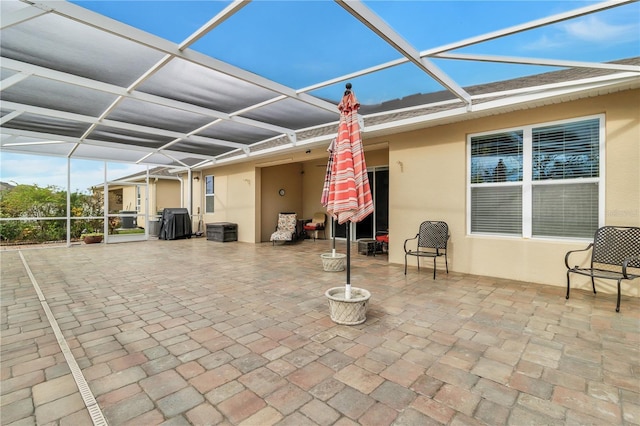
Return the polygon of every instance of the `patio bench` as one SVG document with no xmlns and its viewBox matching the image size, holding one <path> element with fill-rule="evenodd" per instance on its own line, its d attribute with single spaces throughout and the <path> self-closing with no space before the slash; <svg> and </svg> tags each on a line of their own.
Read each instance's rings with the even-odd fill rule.
<svg viewBox="0 0 640 426">
<path fill-rule="evenodd" d="M 629 227 L 605 226 L 598 229 L 594 236 L 594 241 L 584 249 L 570 251 L 565 254 L 565 264 L 567 268 L 567 288 L 566 299 L 569 299 L 570 287 L 570 274 L 575 273 L 591 277 L 591 281 L 594 294 L 596 293 L 594 278 L 617 280 L 617 299 L 616 312 L 620 311 L 621 287 L 621 280 L 633 280 L 640 277 L 640 227 Z M 573 253 L 590 251 L 591 249 L 591 259 L 589 267 L 583 266 L 569 266 L 569 258 Z"/>
</svg>

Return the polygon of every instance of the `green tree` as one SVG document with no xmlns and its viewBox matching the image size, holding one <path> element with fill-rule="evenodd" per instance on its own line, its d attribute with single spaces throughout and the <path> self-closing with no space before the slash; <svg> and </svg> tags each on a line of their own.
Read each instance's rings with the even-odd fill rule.
<svg viewBox="0 0 640 426">
<path fill-rule="evenodd" d="M 36 185 L 18 185 L 10 189 L 0 192 L 0 218 L 40 218 L 67 217 L 67 192 L 55 186 L 40 187 Z M 45 220 L 32 219 L 19 221 L 0 221 L 0 233 L 3 239 L 14 241 L 35 242 L 56 241 L 66 239 L 66 220 Z M 100 194 L 87 195 L 77 192 L 70 193 L 71 217 L 102 216 L 102 202 Z M 81 233 L 85 229 L 93 231 L 102 229 L 102 219 L 80 219 L 71 221 L 71 238 L 79 238 Z"/>
<path fill-rule="evenodd" d="M 2 211 L 2 217 L 52 217 L 64 215 L 66 210 L 66 193 L 55 186 L 40 187 L 36 185 L 18 185 L 13 188 L 2 192 L 0 195 L 0 207 Z"/>
</svg>

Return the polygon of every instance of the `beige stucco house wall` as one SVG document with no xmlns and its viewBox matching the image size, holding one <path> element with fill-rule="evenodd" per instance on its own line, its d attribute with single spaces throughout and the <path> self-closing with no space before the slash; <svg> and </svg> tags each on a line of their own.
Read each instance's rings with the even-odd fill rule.
<svg viewBox="0 0 640 426">
<path fill-rule="evenodd" d="M 149 185 L 150 186 L 149 207 L 149 214 L 154 215 L 165 208 L 180 207 L 181 183 L 176 180 L 160 179 L 154 180 L 153 178 Z M 145 208 L 143 200 L 142 206 L 143 212 Z"/>
<path fill-rule="evenodd" d="M 640 121 L 638 104 L 640 91 L 636 90 L 520 111 L 389 136 L 390 192 L 390 263 L 404 262 L 402 239 L 415 234 L 422 220 L 445 220 L 449 225 L 451 234 L 450 247 L 450 269 L 460 272 L 562 286 L 566 285 L 566 269 L 564 265 L 564 256 L 567 250 L 586 248 L 586 241 L 477 236 L 467 234 L 467 157 L 466 144 L 468 134 L 600 114 L 606 114 L 605 167 L 605 225 L 627 225 L 640 226 Z M 638 287 L 636 282 L 632 287 L 624 289 L 624 294 L 638 295 Z M 587 280 L 575 276 L 575 282 L 587 289 Z M 603 283 L 611 292 L 615 283 Z"/>
<path fill-rule="evenodd" d="M 295 212 L 299 219 L 311 219 L 315 212 L 325 210 L 320 203 L 328 155 L 325 149 L 313 149 L 309 154 L 306 150 L 281 158 L 251 162 L 205 169 L 193 174 L 199 178 L 193 184 L 193 198 L 194 230 L 197 229 L 198 211 L 202 212 L 203 228 L 207 223 L 222 222 L 238 223 L 238 240 L 251 243 L 268 242 L 275 229 L 279 212 Z M 204 178 L 208 175 L 213 175 L 215 179 L 214 213 L 204 212 Z M 385 148 L 366 153 L 367 161 L 370 166 L 387 164 L 388 152 Z M 278 195 L 280 188 L 285 190 L 285 196 Z M 188 207 L 188 201 L 186 197 L 183 204 Z"/>
<path fill-rule="evenodd" d="M 404 263 L 403 240 L 416 234 L 419 224 L 425 220 L 444 220 L 449 224 L 451 232 L 449 266 L 452 271 L 560 286 L 566 286 L 565 252 L 586 247 L 587 240 L 562 240 L 468 235 L 467 230 L 467 136 L 471 134 L 601 114 L 605 115 L 605 225 L 640 225 L 640 127 L 639 90 L 630 90 L 612 94 L 527 109 L 373 138 L 364 135 L 365 151 L 368 167 L 389 165 L 389 214 L 390 242 L 389 263 L 400 264 Z M 326 166 L 327 154 L 324 148 L 297 152 L 281 157 L 210 168 L 202 171 L 202 175 L 211 174 L 215 175 L 215 213 L 204 215 L 204 223 L 226 221 L 237 223 L 239 241 L 254 243 L 267 241 L 274 228 L 279 211 L 294 211 L 302 218 L 311 218 L 314 212 L 323 210 L 320 199 Z M 576 287 L 589 288 L 590 284 L 584 277 L 575 276 Z M 598 288 L 605 292 L 614 292 L 615 283 L 605 282 Z M 624 294 L 638 296 L 638 285 L 623 288 Z M 194 205 L 203 206 L 203 189 L 194 199 Z M 283 198 L 277 194 L 281 187 L 287 192 Z M 376 150 L 367 150 L 365 146 L 376 146 Z"/>
<path fill-rule="evenodd" d="M 256 189 L 260 187 L 260 174 L 253 164 L 243 163 L 218 167 L 214 169 L 206 169 L 194 174 L 200 179 L 194 184 L 192 198 L 193 208 L 190 208 L 187 198 L 184 205 L 194 214 L 194 231 L 197 230 L 198 222 L 197 216 L 199 211 L 201 212 L 203 231 L 205 231 L 206 223 L 223 222 L 230 222 L 238 224 L 238 241 L 255 242 L 257 238 L 256 233 L 259 229 L 256 225 L 259 221 L 260 214 L 256 206 L 259 206 L 260 194 Z M 205 213 L 205 190 L 204 183 L 206 175 L 213 175 L 215 179 L 214 213 Z"/>
</svg>

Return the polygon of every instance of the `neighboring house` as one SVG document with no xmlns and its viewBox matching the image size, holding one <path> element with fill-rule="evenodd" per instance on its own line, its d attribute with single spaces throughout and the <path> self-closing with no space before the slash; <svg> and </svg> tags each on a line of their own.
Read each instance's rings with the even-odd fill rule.
<svg viewBox="0 0 640 426">
<path fill-rule="evenodd" d="M 182 182 L 175 173 L 171 173 L 167 167 L 156 167 L 149 170 L 148 193 L 147 189 L 147 175 L 146 171 L 122 177 L 108 183 L 109 201 L 109 214 L 116 214 L 120 213 L 132 215 L 137 214 L 134 226 L 144 228 L 148 204 L 148 214 L 152 219 L 165 208 L 174 207 L 181 207 Z M 103 190 L 103 185 L 97 185 L 92 188 L 101 194 Z M 131 219 L 124 219 L 126 227 L 131 227 L 133 224 Z"/>
<path fill-rule="evenodd" d="M 583 81 L 596 81 L 608 72 L 599 70 L 572 69 L 468 88 L 468 92 L 477 97 L 473 112 L 467 113 L 458 100 L 365 116 L 363 140 L 369 170 L 387 171 L 388 215 L 390 237 L 389 262 L 404 263 L 403 240 L 415 236 L 420 223 L 425 220 L 443 220 L 449 224 L 451 234 L 449 266 L 452 271 L 562 286 L 566 285 L 564 256 L 567 251 L 586 247 L 596 228 L 603 225 L 640 225 L 640 91 L 633 79 L 613 87 L 580 89 Z M 278 211 L 296 211 L 299 218 L 311 218 L 314 212 L 324 210 L 320 203 L 327 156 L 326 150 L 313 148 L 262 160 L 238 161 L 201 170 L 202 175 L 215 177 L 213 212 L 204 214 L 204 222 L 228 221 L 238 223 L 239 241 L 266 242 L 275 225 Z M 404 122 L 402 130 L 385 130 L 385 123 Z M 639 295 L 636 285 L 622 290 L 624 294 Z M 531 91 L 534 86 L 553 88 L 552 93 Z M 335 128 L 318 130 L 318 134 L 336 132 Z M 638 57 L 620 63 L 640 64 Z M 482 93 L 494 93 L 492 97 L 482 98 Z M 279 196 L 279 189 L 285 189 L 284 196 Z"/>
<path fill-rule="evenodd" d="M 2 182 L 0 180 L 0 191 L 3 191 L 14 188 L 17 185 L 10 184 L 12 183 Z"/>
</svg>

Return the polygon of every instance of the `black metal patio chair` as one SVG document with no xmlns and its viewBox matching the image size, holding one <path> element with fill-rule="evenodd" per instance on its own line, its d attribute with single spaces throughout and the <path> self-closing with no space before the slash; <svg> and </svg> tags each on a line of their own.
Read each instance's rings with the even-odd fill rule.
<svg viewBox="0 0 640 426">
<path fill-rule="evenodd" d="M 450 236 L 447 223 L 440 221 L 425 221 L 421 223 L 418 234 L 415 237 L 405 240 L 404 244 L 405 258 L 405 268 L 404 273 L 407 274 L 407 260 L 408 256 L 415 256 L 417 259 L 418 272 L 420 269 L 420 257 L 426 257 L 433 258 L 433 277 L 435 280 L 436 274 L 436 259 L 444 255 L 446 270 L 448 274 L 447 244 Z M 415 249 L 409 248 L 410 242 L 415 240 Z"/>
<path fill-rule="evenodd" d="M 567 286 L 566 299 L 569 299 L 570 291 L 570 273 L 576 273 L 590 277 L 594 294 L 596 295 L 595 278 L 617 280 L 617 297 L 616 312 L 620 311 L 621 289 L 621 281 L 640 278 L 640 227 L 605 226 L 600 228 L 595 232 L 594 239 L 585 249 L 568 251 L 565 256 L 565 265 L 567 269 Z M 574 253 L 591 251 L 591 260 L 589 266 L 570 266 L 570 258 Z"/>
</svg>

